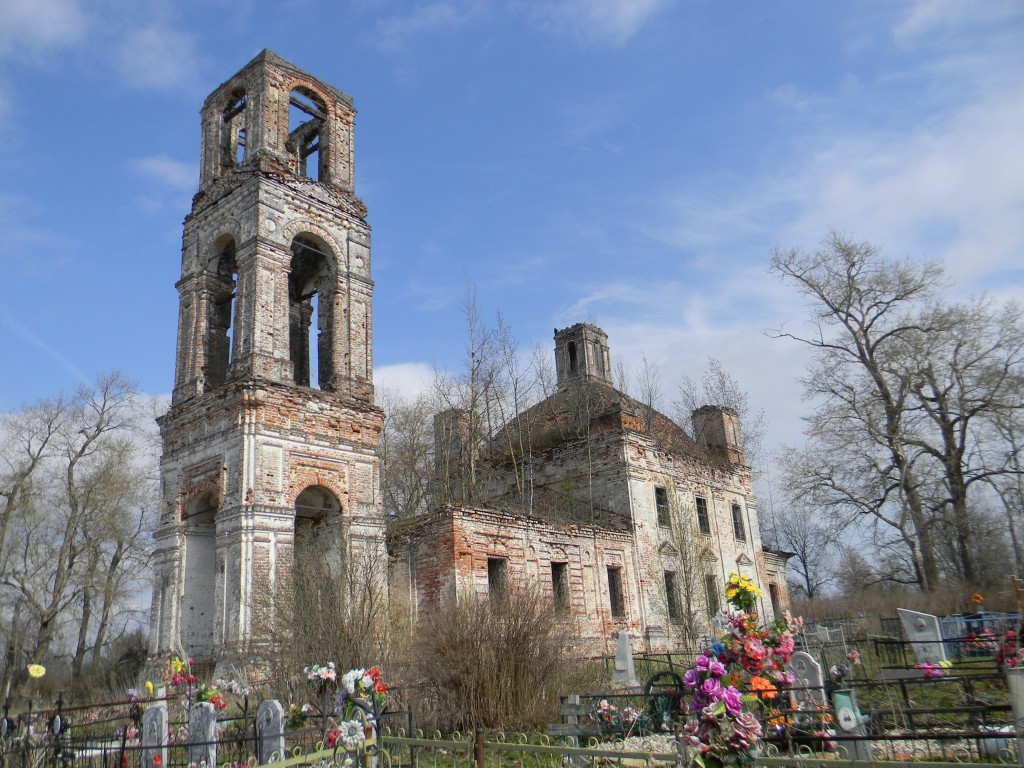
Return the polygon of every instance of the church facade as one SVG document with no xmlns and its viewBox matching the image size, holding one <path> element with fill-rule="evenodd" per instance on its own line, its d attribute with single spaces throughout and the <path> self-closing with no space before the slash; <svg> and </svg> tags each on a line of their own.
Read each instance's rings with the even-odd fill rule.
<svg viewBox="0 0 1024 768">
<path fill-rule="evenodd" d="M 692 437 L 666 416 L 614 389 L 608 336 L 597 326 L 582 323 L 555 332 L 556 393 L 520 414 L 504 430 L 514 430 L 514 440 L 502 433 L 485 446 L 467 446 L 452 438 L 469 414 L 445 413 L 436 420 L 439 472 L 456 476 L 438 479 L 434 486 L 449 488 L 449 502 L 391 532 L 391 592 L 415 614 L 439 600 L 458 600 L 464 595 L 491 596 L 513 587 L 535 589 L 570 624 L 581 649 L 596 653 L 613 652 L 619 631 L 629 632 L 635 647 L 653 652 L 674 651 L 708 635 L 724 603 L 724 586 L 732 571 L 749 576 L 762 590 L 761 615 L 768 618 L 789 607 L 785 576 L 786 554 L 763 547 L 750 468 L 745 464 L 737 415 L 727 407 L 705 406 L 692 415 Z M 476 467 L 472 494 L 467 494 L 460 473 L 468 465 Z M 472 462 L 465 460 L 465 451 L 478 451 Z"/>
<path fill-rule="evenodd" d="M 481 455 L 489 470 L 470 500 L 439 494 L 444 503 L 388 532 L 381 498 L 378 444 L 384 416 L 373 400 L 370 228 L 354 186 L 352 99 L 266 50 L 210 95 L 203 106 L 200 186 L 184 224 L 174 391 L 169 411 L 158 420 L 162 442 L 160 511 L 153 560 L 151 657 L 183 654 L 209 663 L 241 657 L 258 637 L 252 606 L 286 598 L 295 563 L 310 556 L 332 563 L 372 560 L 391 564 L 379 585 L 415 614 L 434 601 L 531 585 L 575 622 L 582 647 L 603 651 L 623 628 L 650 650 L 670 649 L 708 627 L 730 571 L 749 574 L 765 591 L 765 615 L 786 605 L 784 555 L 762 548 L 749 468 L 744 463 L 736 415 L 724 408 L 703 408 L 694 415 L 694 439 L 669 419 L 614 390 L 607 336 L 596 326 L 579 324 L 555 333 L 558 391 L 507 426 L 528 436 L 529 449 L 514 461 L 491 444 Z M 461 413 L 438 416 L 440 453 L 481 450 L 458 441 Z M 437 480 L 449 490 L 460 482 L 449 460 Z M 523 494 L 522 458 L 529 467 L 529 495 Z"/>
</svg>

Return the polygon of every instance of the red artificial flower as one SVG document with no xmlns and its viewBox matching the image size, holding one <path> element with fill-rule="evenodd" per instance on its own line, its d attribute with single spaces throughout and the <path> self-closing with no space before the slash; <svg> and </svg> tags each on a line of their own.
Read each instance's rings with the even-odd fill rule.
<svg viewBox="0 0 1024 768">
<path fill-rule="evenodd" d="M 375 692 L 380 693 L 386 693 L 388 689 L 386 685 L 380 682 L 375 685 Z"/>
<path fill-rule="evenodd" d="M 338 728 L 333 728 L 327 735 L 325 739 L 325 747 L 332 749 L 335 748 L 336 745 L 340 736 L 340 732 Z"/>
<path fill-rule="evenodd" d="M 153 757 L 153 761 L 154 765 L 158 767 L 162 765 L 163 762 L 160 754 L 155 754 Z"/>
</svg>

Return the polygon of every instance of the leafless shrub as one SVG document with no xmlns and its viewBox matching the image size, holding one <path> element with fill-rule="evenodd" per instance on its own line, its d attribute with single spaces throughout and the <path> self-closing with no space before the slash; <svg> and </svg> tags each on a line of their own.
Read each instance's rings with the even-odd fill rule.
<svg viewBox="0 0 1024 768">
<path fill-rule="evenodd" d="M 463 729 L 482 727 L 505 727 L 528 728 L 556 721 L 559 693 L 565 692 L 570 670 L 567 627 L 547 602 L 533 589 L 509 588 L 502 599 L 464 595 L 455 603 L 441 604 L 423 617 L 417 629 L 415 667 L 425 695 L 434 707 L 440 727 Z"/>
</svg>

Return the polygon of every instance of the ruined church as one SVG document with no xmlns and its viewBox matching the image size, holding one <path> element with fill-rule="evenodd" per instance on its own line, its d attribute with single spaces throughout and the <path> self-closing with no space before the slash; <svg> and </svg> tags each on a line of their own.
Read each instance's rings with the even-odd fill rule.
<svg viewBox="0 0 1024 768">
<path fill-rule="evenodd" d="M 438 601 L 473 593 L 493 596 L 515 585 L 532 586 L 573 623 L 582 649 L 598 652 L 611 648 L 620 629 L 650 651 L 671 649 L 708 623 L 722 605 L 724 581 L 732 570 L 747 574 L 763 589 L 766 616 L 786 605 L 785 555 L 762 547 L 749 467 L 745 466 L 737 416 L 727 408 L 705 406 L 693 415 L 693 435 L 612 387 L 609 339 L 594 325 L 578 324 L 554 333 L 558 391 L 508 424 L 526 448 L 516 455 L 463 441 L 465 415 L 453 412 L 438 415 L 438 483 L 450 490 L 460 482 L 455 467 L 472 452 L 486 469 L 471 496 L 449 493 L 427 513 L 387 530 L 388 515 L 381 502 L 378 446 L 384 415 L 373 399 L 371 282 L 368 212 L 354 191 L 353 104 L 348 96 L 265 50 L 210 95 L 203 105 L 200 186 L 184 224 L 174 385 L 170 410 L 161 418 L 161 502 L 153 563 L 151 657 L 183 653 L 205 662 L 239 658 L 255 638 L 253 607 L 286 589 L 296 561 L 320 555 L 335 563 L 369 559 L 387 564 L 385 588 L 413 614 Z M 522 466 L 529 466 L 529 493 L 523 494 Z"/>
</svg>

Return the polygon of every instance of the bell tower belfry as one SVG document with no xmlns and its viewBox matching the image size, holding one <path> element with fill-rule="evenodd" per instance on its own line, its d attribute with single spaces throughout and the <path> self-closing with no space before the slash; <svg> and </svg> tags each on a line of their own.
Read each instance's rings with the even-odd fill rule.
<svg viewBox="0 0 1024 768">
<path fill-rule="evenodd" d="M 265 50 L 209 96 L 203 106 L 200 186 L 184 224 L 175 374 L 171 408 L 159 421 L 162 442 L 160 519 L 155 539 L 151 656 L 182 652 L 198 660 L 218 661 L 235 656 L 260 639 L 253 615 L 273 611 L 275 597 L 287 592 L 294 567 L 306 557 L 342 566 L 356 558 L 383 559 L 384 537 L 377 446 L 384 416 L 373 402 L 370 252 L 370 233 L 364 204 L 354 194 L 352 99 Z"/>
</svg>

